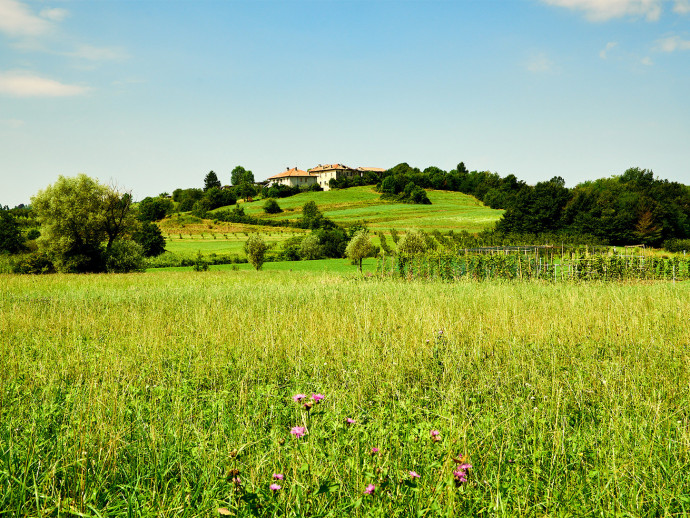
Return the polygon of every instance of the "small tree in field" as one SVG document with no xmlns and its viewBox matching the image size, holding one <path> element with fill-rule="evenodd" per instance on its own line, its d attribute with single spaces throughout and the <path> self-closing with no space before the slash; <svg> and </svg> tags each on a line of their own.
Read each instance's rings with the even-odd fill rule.
<svg viewBox="0 0 690 518">
<path fill-rule="evenodd" d="M 262 238 L 258 233 L 253 233 L 244 244 L 244 250 L 250 263 L 254 266 L 257 271 L 261 269 L 265 261 L 265 257 L 268 247 Z"/>
<path fill-rule="evenodd" d="M 264 212 L 268 214 L 274 214 L 278 213 L 283 212 L 278 203 L 274 198 L 270 198 L 266 200 L 263 206 Z"/>
<path fill-rule="evenodd" d="M 370 240 L 369 235 L 367 230 L 361 230 L 356 232 L 348 244 L 345 251 L 345 255 L 353 261 L 358 263 L 360 273 L 362 270 L 362 263 L 363 259 L 372 255 L 375 250 Z"/>
</svg>

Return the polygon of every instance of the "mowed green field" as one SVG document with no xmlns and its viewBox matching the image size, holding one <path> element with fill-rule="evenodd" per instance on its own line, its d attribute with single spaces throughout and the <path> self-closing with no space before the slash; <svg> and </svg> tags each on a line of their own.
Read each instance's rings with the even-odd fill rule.
<svg viewBox="0 0 690 518">
<path fill-rule="evenodd" d="M 584 283 L 580 284 L 399 282 L 349 273 L 224 271 L 113 275 L 2 276 L 0 294 L 0 515 L 19 516 L 330 516 L 686 516 L 690 510 L 690 326 L 690 285 L 686 283 Z"/>
<path fill-rule="evenodd" d="M 459 231 L 478 232 L 492 226 L 504 212 L 486 207 L 474 197 L 456 192 L 427 190 L 431 205 L 419 205 L 379 201 L 379 193 L 375 192 L 371 186 L 364 186 L 340 190 L 304 193 L 287 198 L 276 200 L 285 212 L 275 215 L 262 215 L 263 200 L 242 204 L 247 213 L 271 219 L 294 219 L 307 201 L 314 201 L 325 215 L 340 224 L 345 225 L 363 221 L 372 230 L 387 230 L 391 228 L 398 230 L 417 229 L 430 231 L 436 229 L 444 231 L 450 230 Z"/>
</svg>

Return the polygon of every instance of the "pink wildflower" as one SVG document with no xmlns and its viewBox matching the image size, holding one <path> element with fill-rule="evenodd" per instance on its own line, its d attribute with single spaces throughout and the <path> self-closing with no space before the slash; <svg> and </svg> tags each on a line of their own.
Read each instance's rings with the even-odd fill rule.
<svg viewBox="0 0 690 518">
<path fill-rule="evenodd" d="M 432 430 L 431 429 L 430 434 L 432 438 L 436 437 L 440 435 L 440 431 L 436 430 Z"/>
<path fill-rule="evenodd" d="M 274 483 L 269 486 L 269 488 L 270 490 L 275 492 L 281 489 L 281 486 L 275 483 Z"/>
<path fill-rule="evenodd" d="M 318 403 L 326 397 L 322 394 L 312 394 L 311 398 L 312 398 L 315 403 Z"/>
<path fill-rule="evenodd" d="M 409 476 L 414 479 L 415 478 L 421 478 L 421 476 L 415 471 L 409 471 Z"/>
<path fill-rule="evenodd" d="M 283 474 L 275 473 L 273 475 L 273 479 L 278 480 L 282 480 L 284 479 L 284 475 Z"/>
<path fill-rule="evenodd" d="M 307 397 L 306 396 L 305 394 L 297 394 L 293 396 L 292 397 L 293 401 L 298 402 L 299 402 Z"/>
<path fill-rule="evenodd" d="M 351 425 L 355 423 L 355 420 L 351 418 L 347 417 L 349 418 L 346 418 L 345 422 L 349 425 Z"/>
<path fill-rule="evenodd" d="M 375 447 L 374 446 L 371 450 L 371 454 L 372 456 L 377 454 L 379 452 L 379 448 Z"/>
<path fill-rule="evenodd" d="M 368 495 L 372 495 L 375 491 L 375 485 L 373 484 L 369 484 L 364 491 L 364 493 Z"/>
<path fill-rule="evenodd" d="M 300 438 L 306 434 L 306 428 L 304 427 L 292 427 L 290 434 L 295 435 L 298 439 Z"/>
</svg>

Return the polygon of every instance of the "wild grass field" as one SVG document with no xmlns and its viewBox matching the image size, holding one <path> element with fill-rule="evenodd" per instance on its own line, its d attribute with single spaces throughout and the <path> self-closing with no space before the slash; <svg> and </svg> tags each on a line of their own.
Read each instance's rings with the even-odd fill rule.
<svg viewBox="0 0 690 518">
<path fill-rule="evenodd" d="M 346 273 L 223 271 L 114 275 L 2 276 L 0 296 L 0 516 L 686 516 L 690 511 L 690 324 L 690 286 L 686 283 L 398 282 Z"/>
</svg>

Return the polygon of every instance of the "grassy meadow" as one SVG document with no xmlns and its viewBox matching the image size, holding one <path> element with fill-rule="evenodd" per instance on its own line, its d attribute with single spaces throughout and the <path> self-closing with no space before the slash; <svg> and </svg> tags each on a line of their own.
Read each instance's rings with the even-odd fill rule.
<svg viewBox="0 0 690 518">
<path fill-rule="evenodd" d="M 345 273 L 228 270 L 117 275 L 2 276 L 0 294 L 0 516 L 687 516 L 690 512 L 690 349 L 690 284 L 670 283 L 401 282 Z"/>
</svg>

